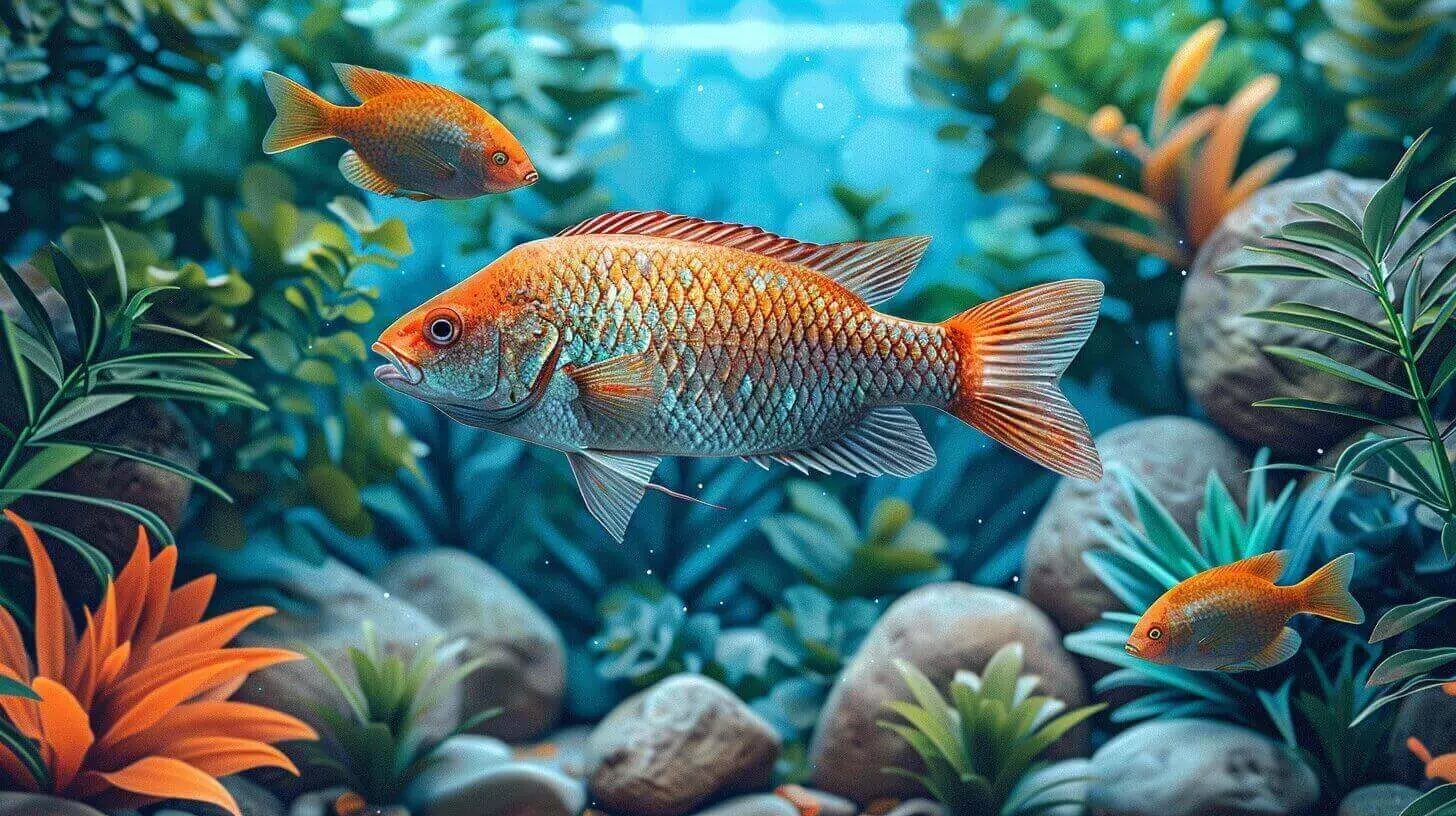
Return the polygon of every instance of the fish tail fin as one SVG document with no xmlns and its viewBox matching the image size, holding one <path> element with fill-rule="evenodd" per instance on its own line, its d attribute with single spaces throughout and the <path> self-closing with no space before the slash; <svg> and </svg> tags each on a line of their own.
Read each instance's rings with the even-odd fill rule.
<svg viewBox="0 0 1456 816">
<path fill-rule="evenodd" d="M 1302 611 L 1345 623 L 1359 624 L 1365 621 L 1365 613 L 1349 590 L 1355 564 L 1355 553 L 1347 553 L 1336 558 L 1316 571 L 1297 585 L 1304 595 Z"/>
<path fill-rule="evenodd" d="M 1100 459 L 1086 422 L 1058 388 L 1058 381 L 1095 326 L 1104 288 L 1100 281 L 1080 279 L 1057 282 L 1029 288 L 971 308 L 942 323 L 957 351 L 957 389 L 946 409 L 956 417 L 1034 461 L 1060 474 L 1096 481 L 1103 474 Z"/>
<path fill-rule="evenodd" d="M 336 106 L 302 85 L 278 73 L 268 71 L 262 76 L 265 89 L 276 110 L 276 117 L 264 136 L 262 147 L 265 153 L 275 154 L 333 136 L 329 126 L 329 114 Z"/>
</svg>

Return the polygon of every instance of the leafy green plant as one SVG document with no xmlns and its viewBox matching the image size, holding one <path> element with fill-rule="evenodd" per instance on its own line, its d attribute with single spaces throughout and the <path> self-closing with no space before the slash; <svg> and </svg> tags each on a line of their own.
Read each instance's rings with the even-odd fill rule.
<svg viewBox="0 0 1456 816">
<path fill-rule="evenodd" d="M 1434 402 L 1456 373 L 1456 349 L 1450 349 L 1431 375 L 1423 374 L 1423 362 L 1456 310 L 1456 260 L 1429 275 L 1423 274 L 1426 254 L 1456 228 L 1456 211 L 1448 212 L 1417 234 L 1416 223 L 1456 182 L 1455 177 L 1430 190 L 1402 215 L 1410 164 L 1426 138 L 1416 139 L 1361 214 L 1346 214 L 1313 202 L 1297 205 L 1312 218 L 1287 224 L 1271 237 L 1288 245 L 1248 247 L 1268 261 L 1225 270 L 1225 274 L 1317 279 L 1352 288 L 1379 305 L 1383 318 L 1372 322 L 1310 303 L 1284 302 L 1248 315 L 1259 320 L 1300 327 L 1375 349 L 1400 364 L 1400 382 L 1394 382 L 1305 347 L 1265 346 L 1266 353 L 1390 395 L 1404 402 L 1418 418 L 1418 427 L 1394 422 L 1395 434 L 1374 434 L 1349 447 L 1333 466 L 1312 465 L 1304 469 L 1350 478 L 1414 498 L 1439 520 L 1447 558 L 1456 558 L 1456 478 L 1443 441 L 1456 424 L 1439 424 Z M 1325 413 L 1380 424 L 1392 424 L 1354 407 L 1303 398 L 1279 397 L 1255 403 L 1260 406 Z M 1393 478 L 1370 474 L 1360 466 L 1372 461 L 1386 464 Z M 1341 263 L 1329 260 L 1331 252 Z"/>
<path fill-rule="evenodd" d="M 911 215 L 904 210 L 892 209 L 885 206 L 891 192 L 887 189 L 868 191 L 860 191 L 842 182 L 830 185 L 830 195 L 852 225 L 852 240 L 871 241 L 893 236 L 911 220 Z"/>
<path fill-rule="evenodd" d="M 602 632 L 590 642 L 590 648 L 599 655 L 597 669 L 601 677 L 611 680 L 625 680 L 633 687 L 643 688 L 673 674 L 685 672 L 709 675 L 721 681 L 724 677 L 722 668 L 714 661 L 720 626 L 717 616 L 701 612 L 690 614 L 681 599 L 668 593 L 653 599 L 625 587 L 604 603 Z"/>
<path fill-rule="evenodd" d="M 947 543 L 944 535 L 926 521 L 915 518 L 910 503 L 898 498 L 883 498 L 875 506 L 863 530 L 846 508 L 819 485 L 795 479 L 786 485 L 785 490 L 791 512 L 768 516 L 759 525 L 776 553 L 808 581 L 835 597 L 876 597 L 949 576 L 949 570 L 941 558 Z"/>
<path fill-rule="evenodd" d="M 1015 642 L 1001 648 L 990 658 L 981 676 L 969 671 L 957 672 L 949 688 L 950 701 L 914 666 L 898 659 L 895 663 L 914 701 L 892 701 L 885 705 L 905 722 L 881 721 L 880 725 L 898 734 L 916 751 L 925 767 L 922 773 L 892 766 L 884 771 L 915 779 L 957 816 L 1040 814 L 1077 801 L 1053 794 L 1056 788 L 1087 780 L 1081 776 L 1040 784 L 1027 784 L 1039 756 L 1065 734 L 1106 707 L 1102 704 L 1067 710 L 1064 702 L 1034 693 L 1040 679 L 1023 674 L 1023 649 Z"/>
<path fill-rule="evenodd" d="M 126 514 L 142 524 L 157 540 L 170 544 L 174 538 L 166 523 L 151 510 L 130 502 L 47 489 L 47 481 L 95 452 L 148 464 L 182 476 L 224 502 L 231 500 L 218 484 L 190 468 L 132 448 L 73 438 L 67 433 L 86 420 L 134 399 L 164 399 L 261 409 L 253 388 L 219 367 L 219 363 L 237 363 L 249 357 L 235 348 L 150 319 L 152 310 L 166 289 L 158 286 L 131 292 L 127 286 L 125 259 L 115 253 L 116 299 L 104 305 L 66 253 L 53 245 L 32 258 L 32 267 L 54 278 L 71 324 L 62 331 L 17 270 L 0 260 L 0 276 L 24 317 L 25 328 L 0 313 L 0 490 L 0 507 L 31 497 L 93 505 Z M 76 549 L 100 580 L 108 578 L 112 570 L 104 555 L 69 532 L 50 525 L 36 527 Z"/>
<path fill-rule="evenodd" d="M 409 659 L 381 651 L 374 626 L 365 622 L 362 647 L 348 650 L 355 682 L 347 682 L 322 655 L 306 646 L 299 646 L 347 703 L 345 710 L 322 705 L 314 708 L 326 728 L 320 743 L 302 745 L 304 761 L 331 773 L 336 780 L 374 806 L 398 804 L 407 785 L 429 764 L 440 744 L 449 737 L 468 731 L 495 714 L 496 710 L 483 711 L 458 724 L 449 734 L 437 739 L 426 739 L 417 730 L 421 715 L 440 703 L 457 684 L 484 663 L 479 658 L 451 668 L 456 650 L 444 645 L 439 637 L 424 642 Z"/>
<path fill-rule="evenodd" d="M 1372 713 L 1408 696 L 1455 681 L 1456 676 L 1440 677 L 1438 670 L 1456 660 L 1456 646 L 1436 646 L 1427 648 L 1406 648 L 1391 654 L 1374 669 L 1367 682 L 1371 686 L 1397 685 L 1382 694 L 1379 700 L 1371 707 Z M 1428 596 L 1417 601 L 1396 606 L 1385 613 L 1377 623 L 1370 637 L 1371 643 L 1379 643 L 1405 634 L 1421 624 L 1431 620 L 1456 604 L 1456 598 L 1440 596 Z"/>
</svg>

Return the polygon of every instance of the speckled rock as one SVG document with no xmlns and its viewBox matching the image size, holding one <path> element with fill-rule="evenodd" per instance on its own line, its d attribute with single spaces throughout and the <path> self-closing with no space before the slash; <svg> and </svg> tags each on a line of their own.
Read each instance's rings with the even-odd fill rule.
<svg viewBox="0 0 1456 816">
<path fill-rule="evenodd" d="M 1409 786 L 1389 783 L 1368 785 L 1357 789 L 1346 796 L 1339 806 L 1338 816 L 1396 816 L 1408 805 L 1420 796 L 1420 791 Z"/>
<path fill-rule="evenodd" d="M 765 794 L 751 794 L 733 798 L 698 812 L 695 816 L 800 816 L 799 812 L 789 801 L 770 793 Z"/>
<path fill-rule="evenodd" d="M 1406 740 L 1413 736 L 1421 740 L 1435 756 L 1456 752 L 1456 699 L 1437 688 L 1412 695 L 1397 703 L 1397 713 L 1391 725 L 1385 751 L 1386 779 L 1417 785 L 1425 783 L 1424 766 L 1408 749 Z"/>
<path fill-rule="evenodd" d="M 668 678 L 620 703 L 594 730 L 589 743 L 587 776 L 593 800 L 603 809 L 645 816 L 675 816 L 689 812 L 722 795 L 767 787 L 782 746 L 774 729 L 721 684 L 701 676 L 682 674 Z"/>
<path fill-rule="evenodd" d="M 1027 540 L 1021 583 L 1022 594 L 1051 616 L 1063 632 L 1078 631 L 1098 619 L 1101 613 L 1121 606 L 1084 563 L 1083 553 L 1103 546 L 1097 531 L 1109 523 L 1105 511 L 1108 501 L 1127 516 L 1132 515 L 1115 474 L 1109 472 L 1097 483 L 1062 478 L 1038 517 Z M 1241 497 L 1246 490 L 1249 458 L 1211 425 L 1184 417 L 1165 416 L 1142 419 L 1120 425 L 1101 434 L 1096 441 L 1105 466 L 1118 465 L 1133 475 L 1161 501 L 1184 530 L 1194 531 L 1208 473 L 1217 471 L 1234 496 Z"/>
<path fill-rule="evenodd" d="M 411 785 L 412 816 L 577 816 L 588 803 L 583 783 L 547 768 L 522 762 L 507 762 L 447 776 L 437 776 L 426 786 Z"/>
<path fill-rule="evenodd" d="M 1328 171 L 1267 186 L 1226 217 L 1220 227 L 1201 247 L 1184 287 L 1177 318 L 1181 368 L 1190 393 L 1213 419 L 1230 434 L 1249 443 L 1269 446 L 1279 456 L 1307 461 L 1355 429 L 1359 423 L 1320 413 L 1252 407 L 1254 401 L 1279 396 L 1308 398 L 1353 406 L 1384 417 L 1401 408 L 1399 399 L 1263 353 L 1263 345 L 1287 345 L 1318 351 L 1381 376 L 1398 373 L 1397 362 L 1371 349 L 1311 331 L 1248 319 L 1244 314 L 1287 300 L 1316 304 L 1366 320 L 1381 316 L 1378 304 L 1350 288 L 1321 279 L 1267 279 L 1216 274 L 1220 270 L 1259 258 L 1242 247 L 1265 242 L 1264 237 L 1290 222 L 1310 218 L 1293 207 L 1297 202 L 1317 202 L 1357 216 L 1381 183 Z M 1448 238 L 1428 253 L 1424 268 L 1431 277 L 1456 253 L 1456 239 Z M 1396 249 L 1397 254 L 1421 231 L 1415 228 Z"/>
<path fill-rule="evenodd" d="M 1088 798 L 1093 816 L 1283 816 L 1299 814 L 1319 800 L 1319 782 L 1314 772 L 1286 747 L 1248 729 L 1217 721 L 1173 718 L 1140 724 L 1112 738 L 1091 757 L 1091 774 L 1097 778 L 1089 787 Z"/>
<path fill-rule="evenodd" d="M 901 738 L 877 724 L 885 715 L 884 704 L 909 695 L 892 661 L 901 658 L 921 669 L 937 687 L 946 687 L 957 670 L 981 671 L 995 651 L 1012 642 L 1023 643 L 1027 673 L 1041 677 L 1044 692 L 1073 706 L 1085 704 L 1086 688 L 1076 664 L 1061 646 L 1059 633 L 1046 615 L 1021 597 L 999 590 L 960 583 L 939 583 L 917 588 L 891 605 L 870 632 L 857 654 L 837 679 L 822 710 L 810 750 L 811 785 L 864 804 L 881 797 L 909 797 L 922 792 L 914 781 L 874 770 L 890 766 L 913 766 L 915 754 Z M 1054 746 L 1051 757 L 1067 757 L 1085 753 L 1088 744 L 1085 729 L 1078 729 Z"/>
<path fill-rule="evenodd" d="M 535 738 L 551 726 L 559 716 L 565 682 L 565 648 L 558 628 L 539 608 L 503 576 L 477 558 L 459 550 L 441 549 L 401 556 L 378 575 L 379 583 L 430 616 L 450 638 L 465 640 L 461 661 L 483 659 L 485 664 L 462 681 L 463 718 L 480 711 L 500 707 L 501 712 L 472 730 L 511 741 Z"/>
<path fill-rule="evenodd" d="M 274 576 L 288 593 L 310 603 L 309 612 L 300 614 L 281 612 L 249 627 L 236 639 L 239 645 L 290 648 L 301 642 L 317 650 L 345 679 L 353 679 L 346 650 L 362 645 L 364 621 L 373 622 L 382 650 L 407 656 L 443 633 L 431 619 L 399 597 L 389 593 L 337 560 L 329 559 L 316 568 L 295 560 L 284 561 L 286 571 Z M 252 674 L 235 699 L 275 707 L 317 726 L 321 725 L 313 709 L 320 704 L 336 706 L 343 710 L 346 703 L 319 670 L 309 661 L 294 661 Z M 458 691 L 446 694 L 441 703 L 421 716 L 420 733 L 426 738 L 442 738 L 459 723 L 460 700 Z M 313 782 L 307 770 L 301 780 L 280 779 L 278 783 L 296 791 Z"/>
<path fill-rule="evenodd" d="M 2 792 L 0 796 L 0 816 L 104 816 L 100 811 L 79 802 L 37 794 L 13 792 Z"/>
</svg>

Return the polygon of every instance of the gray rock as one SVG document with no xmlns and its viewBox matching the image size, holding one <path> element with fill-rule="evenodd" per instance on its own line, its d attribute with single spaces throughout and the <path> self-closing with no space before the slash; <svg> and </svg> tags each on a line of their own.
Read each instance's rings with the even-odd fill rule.
<svg viewBox="0 0 1456 816">
<path fill-rule="evenodd" d="M 582 783 L 550 769 L 522 762 L 508 762 L 446 777 L 436 777 L 429 790 L 415 790 L 414 784 L 411 810 L 414 816 L 577 816 L 587 804 L 585 787 Z"/>
<path fill-rule="evenodd" d="M 282 572 L 275 577 L 289 593 L 311 603 L 309 614 L 278 613 L 249 627 L 237 638 L 238 645 L 292 648 L 301 642 L 317 650 L 349 683 L 354 679 L 347 649 L 362 645 L 364 621 L 374 624 L 381 648 L 388 653 L 410 655 L 444 633 L 428 617 L 396 595 L 392 595 L 337 560 L 330 559 L 316 569 L 296 560 L 279 561 Z M 313 707 L 321 704 L 347 710 L 345 701 L 312 662 L 304 660 L 278 665 L 253 674 L 236 695 L 236 699 L 276 708 L 322 727 Z M 437 739 L 452 731 L 459 721 L 460 699 L 457 689 L 445 694 L 443 703 L 422 714 L 418 731 L 423 737 Z M 269 784 L 276 789 L 302 791 L 319 780 L 306 769 L 301 779 L 269 777 Z"/>
<path fill-rule="evenodd" d="M 1109 472 L 1097 483 L 1062 478 L 1039 515 L 1027 541 L 1021 583 L 1022 594 L 1051 616 L 1064 633 L 1077 631 L 1096 621 L 1102 612 L 1122 607 L 1083 562 L 1083 553 L 1103 547 L 1097 531 L 1109 525 L 1106 509 L 1109 503 L 1126 517 L 1133 515 L 1116 476 Z M 1203 507 L 1203 491 L 1209 472 L 1218 472 L 1234 496 L 1241 497 L 1247 488 L 1248 457 L 1212 426 L 1194 419 L 1168 416 L 1134 420 L 1104 432 L 1096 440 L 1104 465 L 1118 465 L 1133 475 L 1157 497 L 1186 532 L 1195 532 L 1197 512 Z"/>
<path fill-rule="evenodd" d="M 1098 779 L 1089 786 L 1088 801 L 1095 816 L 1282 816 L 1299 813 L 1314 805 L 1320 795 L 1317 775 L 1286 747 L 1248 729 L 1212 720 L 1172 719 L 1139 724 L 1113 738 L 1092 755 L 1091 772 Z"/>
<path fill-rule="evenodd" d="M 770 793 L 746 795 L 730 799 L 699 812 L 696 816 L 800 816 L 799 811 L 785 799 Z"/>
<path fill-rule="evenodd" d="M 587 771 L 587 749 L 592 729 L 587 726 L 574 726 L 553 731 L 537 743 L 516 747 L 513 754 L 515 759 L 552 768 L 573 778 L 584 779 Z"/>
<path fill-rule="evenodd" d="M 1046 792 L 1032 797 L 1025 803 L 1028 810 L 1043 803 L 1055 801 L 1068 801 L 1069 803 L 1039 812 L 1041 816 L 1083 816 L 1086 812 L 1086 802 L 1091 781 L 1083 778 L 1092 776 L 1091 761 L 1084 759 L 1075 759 L 1046 765 L 1033 771 L 1024 778 L 1023 784 L 1029 789 L 1042 786 Z"/>
<path fill-rule="evenodd" d="M 1412 695 L 1397 703 L 1397 712 L 1392 722 L 1385 750 L 1386 778 L 1416 786 L 1426 782 L 1424 766 L 1411 752 L 1407 746 L 1407 739 L 1413 736 L 1421 740 L 1435 757 L 1456 751 L 1456 700 L 1437 687 Z"/>
<path fill-rule="evenodd" d="M 511 760 L 511 749 L 500 740 L 482 735 L 465 734 L 452 737 L 440 745 L 430 761 L 404 792 L 404 803 L 411 809 L 419 809 L 436 797 L 439 791 L 449 788 L 458 780 L 469 777 L 483 770 L 507 763 Z"/>
<path fill-rule="evenodd" d="M 903 802 L 887 812 L 884 816 L 949 816 L 949 809 L 935 800 L 920 798 L 915 798 Z"/>
<path fill-rule="evenodd" d="M 670 677 L 620 703 L 595 729 L 589 742 L 587 775 L 593 799 L 601 808 L 644 816 L 674 816 L 688 812 L 721 795 L 767 787 L 781 749 L 780 739 L 770 726 L 721 684 L 700 676 L 683 674 Z"/>
<path fill-rule="evenodd" d="M 1026 673 L 1040 676 L 1042 691 L 1075 707 L 1086 703 L 1086 688 L 1076 664 L 1061 646 L 1059 633 L 1046 615 L 1024 599 L 1000 590 L 954 582 L 921 586 L 894 602 L 872 629 L 858 653 L 837 679 L 821 712 L 810 750 L 811 783 L 816 787 L 864 804 L 881 797 L 907 797 L 923 793 L 914 781 L 879 771 L 888 766 L 915 767 L 919 760 L 902 738 L 877 724 L 886 714 L 885 703 L 910 696 L 892 660 L 899 658 L 917 666 L 937 687 L 946 688 L 957 669 L 980 671 L 999 648 L 1014 641 L 1023 644 Z M 1053 747 L 1051 758 L 1075 756 L 1088 750 L 1086 728 L 1074 731 Z"/>
<path fill-rule="evenodd" d="M 378 575 L 381 586 L 403 597 L 434 620 L 451 639 L 464 639 L 465 645 L 461 660 L 483 659 L 485 664 L 462 681 L 463 719 L 490 708 L 500 708 L 502 712 L 472 730 L 511 741 L 535 738 L 551 726 L 559 716 L 565 684 L 565 649 L 559 630 L 541 610 L 502 575 L 472 555 L 459 550 L 441 549 L 401 556 Z"/>
<path fill-rule="evenodd" d="M 1372 784 L 1357 789 L 1348 794 L 1340 804 L 1338 816 L 1395 816 L 1413 801 L 1420 796 L 1420 791 L 1414 788 L 1397 784 Z"/>
<path fill-rule="evenodd" d="M 1283 345 L 1315 350 L 1382 377 L 1398 374 L 1398 362 L 1374 350 L 1310 331 L 1245 318 L 1246 313 L 1290 300 L 1320 305 L 1367 321 L 1382 316 L 1378 304 L 1353 289 L 1322 279 L 1270 279 L 1216 274 L 1220 270 L 1260 258 L 1242 247 L 1266 242 L 1264 237 L 1290 222 L 1310 218 L 1293 207 L 1298 202 L 1318 202 L 1358 217 L 1380 183 L 1329 171 L 1267 186 L 1230 214 L 1201 247 L 1185 284 L 1176 320 L 1183 373 L 1189 391 L 1210 416 L 1230 434 L 1249 443 L 1268 446 L 1280 457 L 1309 461 L 1357 427 L 1359 423 L 1320 413 L 1252 407 L 1254 401 L 1278 396 L 1307 398 L 1347 405 L 1384 417 L 1402 408 L 1399 399 L 1265 354 L 1262 346 Z M 1448 238 L 1428 253 L 1424 274 L 1433 277 L 1456 252 L 1456 240 Z M 1396 257 L 1421 229 L 1417 227 L 1395 249 Z M 1395 292 L 1401 292 L 1404 281 L 1395 281 Z"/>
<path fill-rule="evenodd" d="M 0 796 L 0 816 L 104 816 L 100 811 L 79 802 L 37 794 L 14 792 L 2 792 Z"/>
</svg>

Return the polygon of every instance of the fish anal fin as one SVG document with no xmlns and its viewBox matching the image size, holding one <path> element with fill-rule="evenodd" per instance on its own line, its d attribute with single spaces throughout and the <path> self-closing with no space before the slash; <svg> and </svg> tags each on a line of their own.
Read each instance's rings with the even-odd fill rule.
<svg viewBox="0 0 1456 816">
<path fill-rule="evenodd" d="M 375 69 L 343 63 L 333 63 L 333 67 L 342 84 L 360 102 L 394 91 L 423 91 L 435 93 L 447 93 L 446 89 L 417 80 L 391 73 Z"/>
<path fill-rule="evenodd" d="M 840 437 L 814 448 L 749 456 L 744 458 L 761 465 L 765 458 L 772 458 L 806 474 L 811 472 L 877 476 L 888 475 L 906 477 L 934 468 L 936 455 L 915 419 L 906 409 L 895 405 L 872 410 L 857 424 Z"/>
<path fill-rule="evenodd" d="M 348 150 L 339 158 L 339 169 L 345 179 L 359 188 L 385 196 L 394 196 L 400 194 L 400 188 L 380 174 L 353 150 Z"/>
<path fill-rule="evenodd" d="M 1279 664 L 1291 658 L 1301 646 L 1301 636 L 1293 629 L 1286 626 L 1263 650 L 1248 660 L 1219 667 L 1220 671 L 1231 673 L 1266 669 Z"/>
<path fill-rule="evenodd" d="M 578 368 L 570 368 L 565 371 L 577 385 L 581 400 L 588 413 L 599 414 L 620 421 L 629 421 L 650 412 L 660 404 L 665 384 L 665 375 L 655 356 L 649 351 L 618 356 Z"/>
<path fill-rule="evenodd" d="M 646 490 L 660 459 L 656 455 L 609 452 L 588 449 L 567 454 L 570 465 L 588 510 L 617 542 L 622 542 L 629 521 Z"/>
<path fill-rule="evenodd" d="M 663 237 L 733 248 L 809 268 L 841 284 L 872 306 L 898 294 L 930 243 L 927 236 L 899 237 L 870 242 L 854 241 L 831 244 L 815 244 L 777 235 L 756 227 L 671 214 L 663 211 L 625 211 L 603 214 L 563 230 L 557 236 L 622 234 Z"/>
</svg>

